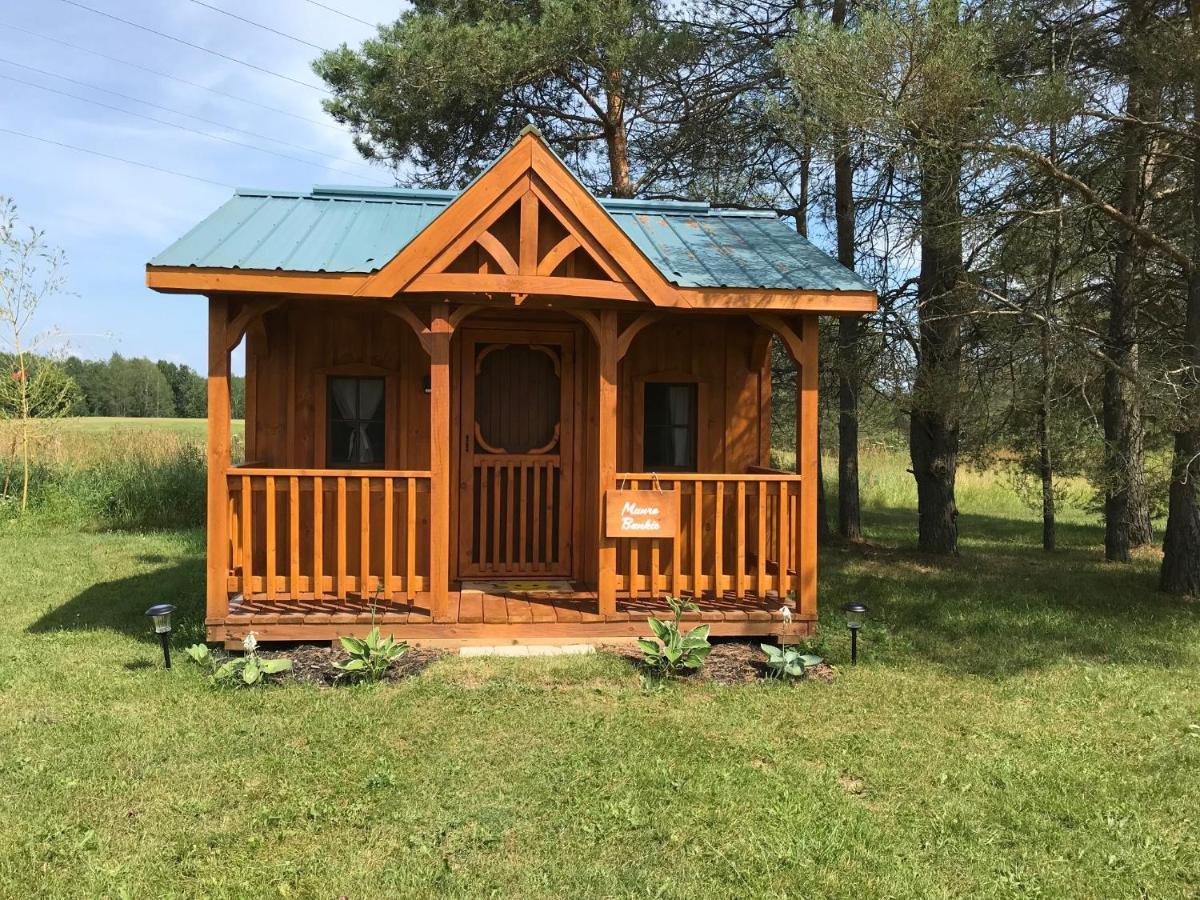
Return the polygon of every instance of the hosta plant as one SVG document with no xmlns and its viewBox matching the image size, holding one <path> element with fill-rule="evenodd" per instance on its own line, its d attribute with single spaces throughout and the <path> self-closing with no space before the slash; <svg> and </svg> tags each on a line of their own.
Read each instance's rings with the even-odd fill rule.
<svg viewBox="0 0 1200 900">
<path fill-rule="evenodd" d="M 341 637 L 340 642 L 351 658 L 346 661 L 335 664 L 340 671 L 342 677 L 371 682 L 377 682 L 383 678 L 390 666 L 408 650 L 407 642 L 397 641 L 393 635 L 383 639 L 377 626 L 371 629 L 365 639 L 348 636 Z"/>
<path fill-rule="evenodd" d="M 779 647 L 768 644 L 760 644 L 761 648 L 767 656 L 767 663 L 768 673 L 775 678 L 785 680 L 798 680 L 805 677 L 808 669 L 822 662 L 822 657 L 804 653 L 795 647 Z"/>
<path fill-rule="evenodd" d="M 700 668 L 712 648 L 708 639 L 710 626 L 706 624 L 700 625 L 686 633 L 681 632 L 680 624 L 683 612 L 699 609 L 694 603 L 684 601 L 668 596 L 667 601 L 673 611 L 673 618 L 667 622 L 650 616 L 648 622 L 657 639 L 639 638 L 638 642 L 643 652 L 644 660 L 651 671 L 660 676 L 669 676 Z"/>
<path fill-rule="evenodd" d="M 266 683 L 269 677 L 290 670 L 292 665 L 290 659 L 263 659 L 257 653 L 257 639 L 253 632 L 249 632 L 243 642 L 243 656 L 231 658 L 221 663 L 204 644 L 196 644 L 186 648 L 187 655 L 196 663 L 208 671 L 212 682 L 217 685 L 252 687 Z"/>
</svg>

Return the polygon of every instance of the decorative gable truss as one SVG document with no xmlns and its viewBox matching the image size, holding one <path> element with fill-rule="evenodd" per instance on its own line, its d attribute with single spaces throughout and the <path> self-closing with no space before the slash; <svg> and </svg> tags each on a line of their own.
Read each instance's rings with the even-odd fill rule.
<svg viewBox="0 0 1200 900">
<path fill-rule="evenodd" d="M 612 299 L 666 306 L 689 305 L 604 211 L 602 207 L 533 133 L 527 133 L 504 156 L 486 171 L 390 262 L 366 281 L 356 294 L 366 297 L 391 297 L 401 293 L 428 292 L 432 293 L 512 294 L 519 300 L 530 295 Z"/>
</svg>

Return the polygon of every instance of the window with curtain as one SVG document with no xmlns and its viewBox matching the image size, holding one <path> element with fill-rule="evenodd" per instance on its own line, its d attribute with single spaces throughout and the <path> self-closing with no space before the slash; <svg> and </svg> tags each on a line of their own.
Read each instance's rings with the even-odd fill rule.
<svg viewBox="0 0 1200 900">
<path fill-rule="evenodd" d="M 643 450 L 643 471 L 695 471 L 697 466 L 697 385 L 693 383 L 646 383 L 644 397 Z"/>
<path fill-rule="evenodd" d="M 339 377 L 328 378 L 327 417 L 327 467 L 380 467 L 384 466 L 385 406 L 384 402 L 385 380 L 381 377 Z"/>
</svg>

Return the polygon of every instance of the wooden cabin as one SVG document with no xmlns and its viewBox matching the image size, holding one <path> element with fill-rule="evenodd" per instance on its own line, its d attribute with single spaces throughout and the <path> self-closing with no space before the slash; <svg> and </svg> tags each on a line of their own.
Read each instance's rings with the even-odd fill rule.
<svg viewBox="0 0 1200 900">
<path fill-rule="evenodd" d="M 665 596 L 692 598 L 715 635 L 770 635 L 785 640 L 811 635 L 816 619 L 817 315 L 868 313 L 876 307 L 874 292 L 769 212 L 719 210 L 702 203 L 597 199 L 531 129 L 463 192 L 319 186 L 309 193 L 241 191 L 147 266 L 147 284 L 157 291 L 208 297 L 207 636 L 232 644 L 252 628 L 262 640 L 326 640 L 367 630 L 373 620 L 401 638 L 426 643 L 598 640 L 646 634 L 646 615 L 666 613 Z M 770 343 L 780 339 L 798 365 L 796 472 L 770 469 Z M 245 464 L 230 463 L 230 354 L 245 339 Z"/>
</svg>

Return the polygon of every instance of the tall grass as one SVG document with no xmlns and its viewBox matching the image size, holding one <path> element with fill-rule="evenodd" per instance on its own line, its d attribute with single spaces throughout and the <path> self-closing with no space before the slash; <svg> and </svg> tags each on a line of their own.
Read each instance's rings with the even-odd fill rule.
<svg viewBox="0 0 1200 900">
<path fill-rule="evenodd" d="M 14 428 L 10 423 L 0 435 L 0 520 L 22 519 L 39 524 L 67 524 L 80 528 L 153 529 L 203 525 L 205 510 L 205 461 L 203 448 L 194 436 L 150 429 L 119 434 L 86 434 L 60 429 L 43 429 L 37 434 L 36 453 L 31 469 L 29 508 L 23 517 L 20 513 L 21 462 L 10 436 Z"/>
</svg>

